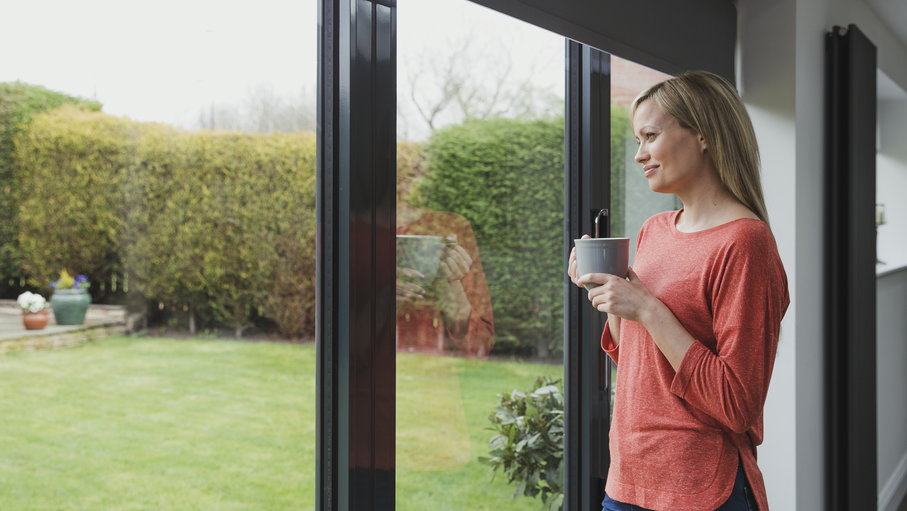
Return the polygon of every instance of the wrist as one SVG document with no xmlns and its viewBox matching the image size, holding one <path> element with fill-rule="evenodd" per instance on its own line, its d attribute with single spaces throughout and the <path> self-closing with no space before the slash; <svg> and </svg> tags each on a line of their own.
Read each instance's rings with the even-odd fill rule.
<svg viewBox="0 0 907 511">
<path fill-rule="evenodd" d="M 646 305 L 642 309 L 639 317 L 639 321 L 645 329 L 651 331 L 651 327 L 661 323 L 661 319 L 664 314 L 668 310 L 664 303 L 652 296 Z"/>
</svg>

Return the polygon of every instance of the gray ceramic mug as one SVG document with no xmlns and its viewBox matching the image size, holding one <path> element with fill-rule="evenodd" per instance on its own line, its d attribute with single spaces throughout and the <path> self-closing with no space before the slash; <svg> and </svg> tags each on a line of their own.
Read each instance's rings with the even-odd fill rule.
<svg viewBox="0 0 907 511">
<path fill-rule="evenodd" d="M 584 239 L 575 239 L 577 270 L 577 276 L 582 276 L 591 273 L 606 273 L 624 277 L 628 275 L 629 257 L 629 238 L 586 238 Z M 588 290 L 598 286 L 598 284 L 588 283 L 583 286 Z"/>
</svg>

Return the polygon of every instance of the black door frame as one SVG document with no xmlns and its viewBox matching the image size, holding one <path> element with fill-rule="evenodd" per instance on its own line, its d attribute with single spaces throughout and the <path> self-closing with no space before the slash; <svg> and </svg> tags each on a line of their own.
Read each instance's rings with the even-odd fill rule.
<svg viewBox="0 0 907 511">
<path fill-rule="evenodd" d="M 316 305 L 317 379 L 316 507 L 319 511 L 394 510 L 395 374 L 395 238 L 396 0 L 319 0 L 319 59 L 317 168 Z M 503 13 L 664 71 L 674 73 L 687 68 L 708 69 L 733 79 L 736 11 L 731 2 L 720 0 L 689 0 L 681 5 L 672 0 L 651 0 L 644 8 L 662 16 L 647 16 L 647 35 L 628 29 L 638 17 L 633 4 L 609 3 L 611 16 L 588 16 L 587 9 L 602 9 L 581 0 L 562 0 L 554 13 L 544 0 L 470 0 Z M 567 383 L 566 511 L 590 510 L 600 503 L 608 464 L 607 447 L 609 382 L 608 361 L 597 345 L 603 319 L 565 278 L 565 379 Z M 610 64 L 606 53 L 568 40 L 566 140 L 564 261 L 575 236 L 592 231 L 592 213 L 608 206 L 610 170 Z"/>
<path fill-rule="evenodd" d="M 316 287 L 317 397 L 316 508 L 320 510 L 394 510 L 395 374 L 395 256 L 396 192 L 395 145 L 396 93 L 395 0 L 320 0 L 319 5 L 319 89 L 318 93 Z"/>
<path fill-rule="evenodd" d="M 827 448 L 826 498 L 829 510 L 838 511 L 875 508 L 877 497 L 876 315 L 876 231 L 875 227 L 877 95 L 876 84 L 876 47 L 856 26 L 851 24 L 846 28 L 835 26 L 826 39 L 826 203 L 826 315 L 827 349 L 826 372 Z"/>
<path fill-rule="evenodd" d="M 565 451 L 565 510 L 585 510 L 598 508 L 604 496 L 604 486 L 610 461 L 608 438 L 611 387 L 610 362 L 599 346 L 599 340 L 604 324 L 604 317 L 590 305 L 584 291 L 573 285 L 568 278 L 565 282 Z M 610 54 L 567 40 L 567 83 L 565 127 L 565 220 L 564 260 L 569 255 L 574 239 L 594 232 L 593 220 L 599 211 L 610 208 L 611 153 L 610 142 Z"/>
</svg>

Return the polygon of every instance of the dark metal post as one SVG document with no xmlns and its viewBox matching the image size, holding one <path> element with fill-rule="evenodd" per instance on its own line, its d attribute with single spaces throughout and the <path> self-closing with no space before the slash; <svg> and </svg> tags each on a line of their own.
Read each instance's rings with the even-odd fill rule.
<svg viewBox="0 0 907 511">
<path fill-rule="evenodd" d="M 828 333 L 827 390 L 826 398 L 828 451 L 827 498 L 829 509 L 836 511 L 875 509 L 877 498 L 876 322 L 876 246 L 874 217 L 876 185 L 876 48 L 853 24 L 847 28 L 835 27 L 826 40 L 826 112 L 827 220 L 826 281 L 829 287 L 826 293 L 826 329 Z"/>
<path fill-rule="evenodd" d="M 591 307 L 584 292 L 566 279 L 565 340 L 566 445 L 565 450 L 566 493 L 564 510 L 581 511 L 600 508 L 609 463 L 608 446 L 610 382 L 608 360 L 600 348 L 599 341 L 604 322 L 603 316 Z M 564 245 L 565 254 L 569 254 L 574 239 L 593 232 L 593 220 L 601 210 L 610 206 L 610 55 L 572 41 L 567 41 L 567 88 L 565 198 L 567 212 Z"/>
<path fill-rule="evenodd" d="M 394 509 L 395 389 L 395 154 L 396 84 L 395 37 L 396 9 L 394 0 L 319 0 L 319 64 L 317 174 L 317 278 L 316 293 L 317 389 L 316 506 L 319 511 L 376 510 Z"/>
</svg>

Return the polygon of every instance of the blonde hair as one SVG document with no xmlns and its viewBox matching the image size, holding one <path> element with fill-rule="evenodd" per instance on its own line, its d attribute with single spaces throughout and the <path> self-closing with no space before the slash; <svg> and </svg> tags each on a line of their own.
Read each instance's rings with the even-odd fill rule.
<svg viewBox="0 0 907 511">
<path fill-rule="evenodd" d="M 631 117 L 642 102 L 651 99 L 666 112 L 678 120 L 681 126 L 693 130 L 704 138 L 708 152 L 723 184 L 735 198 L 768 224 L 768 215 L 765 207 L 760 175 L 760 158 L 757 142 L 750 118 L 735 87 L 725 79 L 713 73 L 701 71 L 692 71 L 656 84 L 640 94 L 632 104 Z"/>
</svg>

